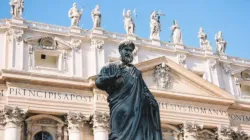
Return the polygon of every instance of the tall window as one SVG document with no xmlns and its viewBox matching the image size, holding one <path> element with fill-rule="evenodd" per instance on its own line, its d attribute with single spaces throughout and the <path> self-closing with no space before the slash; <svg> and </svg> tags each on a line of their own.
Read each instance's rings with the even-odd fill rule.
<svg viewBox="0 0 250 140">
<path fill-rule="evenodd" d="M 53 140 L 52 136 L 47 132 L 43 131 L 40 132 L 39 132 L 34 136 L 33 140 Z"/>
</svg>

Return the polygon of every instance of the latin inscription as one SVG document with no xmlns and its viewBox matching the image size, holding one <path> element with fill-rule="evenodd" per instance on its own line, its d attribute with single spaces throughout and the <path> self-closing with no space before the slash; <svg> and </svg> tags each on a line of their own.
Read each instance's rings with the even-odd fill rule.
<svg viewBox="0 0 250 140">
<path fill-rule="evenodd" d="M 65 93 L 57 92 L 47 91 L 39 90 L 29 89 L 13 88 L 9 88 L 9 95 L 12 96 L 32 97 L 34 98 L 45 99 L 61 100 L 72 101 L 90 102 L 92 101 L 92 96 L 85 96 L 80 94 L 70 93 Z"/>
</svg>

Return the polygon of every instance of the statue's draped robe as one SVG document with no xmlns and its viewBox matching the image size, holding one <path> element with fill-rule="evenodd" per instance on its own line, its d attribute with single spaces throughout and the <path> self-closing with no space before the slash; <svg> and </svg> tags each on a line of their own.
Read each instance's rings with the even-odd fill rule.
<svg viewBox="0 0 250 140">
<path fill-rule="evenodd" d="M 155 105 L 150 104 L 149 98 L 155 101 L 154 97 L 152 95 L 148 89 L 142 77 L 141 73 L 135 66 L 131 65 L 127 68 L 122 69 L 123 72 L 122 77 L 115 81 L 109 80 L 110 76 L 114 75 L 119 70 L 121 66 L 118 64 L 112 63 L 102 69 L 100 74 L 97 79 L 96 83 L 97 87 L 105 91 L 109 94 L 108 99 L 110 110 L 110 126 L 111 132 L 109 136 L 109 140 L 162 140 L 161 126 L 160 121 L 159 109 L 157 101 Z"/>
</svg>

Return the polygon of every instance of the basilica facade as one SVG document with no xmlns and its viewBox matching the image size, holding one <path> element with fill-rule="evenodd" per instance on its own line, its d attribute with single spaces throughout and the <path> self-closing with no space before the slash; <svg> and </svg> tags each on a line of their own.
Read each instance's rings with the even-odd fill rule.
<svg viewBox="0 0 250 140">
<path fill-rule="evenodd" d="M 150 39 L 142 38 L 136 35 L 133 17 L 130 10 L 123 12 L 126 34 L 113 33 L 101 28 L 101 14 L 99 4 L 91 13 L 93 20 L 93 29 L 87 30 L 77 27 L 83 11 L 77 8 L 76 3 L 69 11 L 69 17 L 71 21 L 71 27 L 65 27 L 30 21 L 22 18 L 24 6 L 23 0 L 14 0 L 10 2 L 12 19 L 0 20 L 0 140 L 108 140 L 109 126 L 109 111 L 106 93 L 96 88 L 95 80 L 102 67 L 106 64 L 119 61 L 118 44 L 124 40 L 132 40 L 136 46 L 133 64 L 140 70 L 147 85 L 159 103 L 163 140 L 248 140 L 250 136 L 250 60 L 225 55 L 226 43 L 220 30 L 215 38 L 217 48 L 214 52 L 202 27 L 198 33 L 200 48 L 188 47 L 182 42 L 181 30 L 176 20 L 171 28 L 173 35 L 170 42 L 161 42 L 159 34 L 161 27 L 159 17 L 163 13 L 152 12 L 150 24 Z"/>
</svg>

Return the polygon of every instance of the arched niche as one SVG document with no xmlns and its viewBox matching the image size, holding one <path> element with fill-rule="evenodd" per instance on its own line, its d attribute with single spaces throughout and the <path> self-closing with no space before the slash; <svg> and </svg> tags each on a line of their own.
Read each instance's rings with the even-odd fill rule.
<svg viewBox="0 0 250 140">
<path fill-rule="evenodd" d="M 43 115 L 38 115 L 32 116 L 25 120 L 27 125 L 27 132 L 26 134 L 27 140 L 33 140 L 34 137 L 37 133 L 42 132 L 48 132 L 53 138 L 53 140 L 61 140 L 62 136 L 63 138 L 63 133 L 64 125 L 65 123 L 59 118 L 51 115 L 47 115 L 41 114 Z"/>
</svg>

